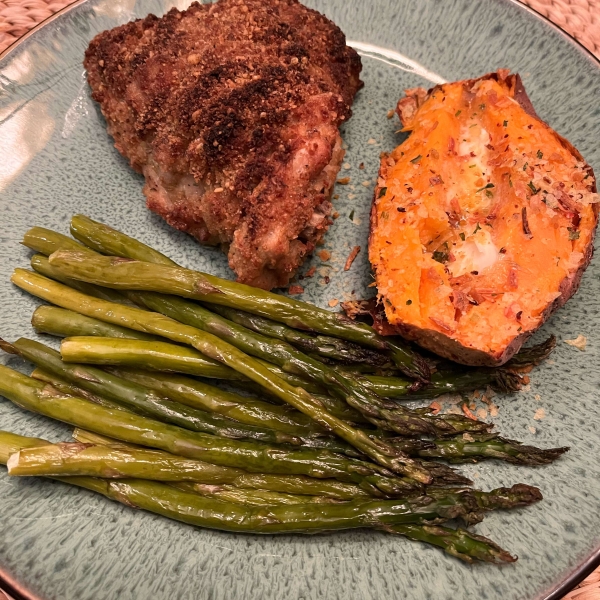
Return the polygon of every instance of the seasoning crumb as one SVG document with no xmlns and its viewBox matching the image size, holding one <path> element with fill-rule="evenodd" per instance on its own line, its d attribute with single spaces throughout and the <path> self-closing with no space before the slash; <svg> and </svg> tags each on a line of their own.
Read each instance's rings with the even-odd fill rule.
<svg viewBox="0 0 600 600">
<path fill-rule="evenodd" d="M 362 185 L 365 187 L 369 187 L 371 185 L 371 181 L 367 180 L 363 180 L 361 184 Z"/>
<path fill-rule="evenodd" d="M 469 408 L 466 403 L 463 403 L 461 407 L 463 413 L 470 419 L 476 421 L 477 419 L 475 415 L 473 414 Z"/>
<path fill-rule="evenodd" d="M 359 253 L 361 249 L 361 246 L 354 246 L 354 247 L 349 254 L 344 267 L 344 271 L 348 271 L 351 268 L 352 264 Z"/>
<path fill-rule="evenodd" d="M 301 294 L 304 292 L 304 288 L 302 286 L 298 285 L 291 285 L 288 290 L 288 293 L 292 295 Z"/>
<path fill-rule="evenodd" d="M 351 169 L 351 165 L 347 162 L 343 164 L 343 168 L 346 170 L 347 170 Z"/>
<path fill-rule="evenodd" d="M 535 434 L 537 433 L 537 429 L 535 427 L 531 426 L 528 427 L 528 428 L 530 432 L 530 433 Z"/>
<path fill-rule="evenodd" d="M 575 339 L 569 340 L 564 340 L 566 344 L 570 345 L 576 348 L 581 351 L 585 351 L 586 346 L 587 342 L 587 338 L 580 334 Z"/>
<path fill-rule="evenodd" d="M 371 288 L 372 287 L 376 287 L 377 285 L 377 283 L 375 282 L 371 282 L 373 283 L 370 283 L 367 287 Z"/>
<path fill-rule="evenodd" d="M 393 118 L 393 117 L 395 113 L 394 109 L 389 109 L 387 113 L 387 118 L 389 119 Z"/>
<path fill-rule="evenodd" d="M 468 433 L 464 433 L 462 437 L 463 439 L 464 440 L 468 442 L 473 442 L 476 440 Z"/>
<path fill-rule="evenodd" d="M 497 395 L 494 389 L 489 386 L 486 388 L 485 395 L 486 397 L 490 399 L 496 396 Z"/>
<path fill-rule="evenodd" d="M 337 211 L 332 214 L 332 217 L 335 221 L 335 219 L 339 218 L 340 214 Z"/>
<path fill-rule="evenodd" d="M 348 194 L 348 199 L 353 199 L 357 196 L 354 194 Z"/>
<path fill-rule="evenodd" d="M 364 170 L 365 166 L 363 162 L 361 162 L 359 166 L 360 171 L 361 170 Z"/>
<path fill-rule="evenodd" d="M 433 401 L 428 407 L 432 409 L 432 413 L 435 415 L 436 415 L 441 411 L 442 407 L 440 403 L 436 401 Z"/>
<path fill-rule="evenodd" d="M 314 266 L 313 266 L 309 268 L 309 270 L 305 273 L 305 277 L 309 278 L 310 277 L 314 276 L 314 275 L 316 271 L 316 267 Z"/>
<path fill-rule="evenodd" d="M 534 397 L 536 401 L 539 401 L 537 402 L 541 401 L 541 396 L 538 394 L 537 393 Z"/>
<path fill-rule="evenodd" d="M 343 185 L 348 185 L 350 181 L 350 177 L 346 176 L 347 177 L 339 178 L 337 179 L 337 183 Z"/>
<path fill-rule="evenodd" d="M 367 144 L 373 145 L 377 143 L 377 142 L 374 138 L 370 138 L 367 142 Z"/>
<path fill-rule="evenodd" d="M 333 199 L 337 200 L 338 198 L 339 200 L 339 194 L 334 194 L 333 197 Z"/>
<path fill-rule="evenodd" d="M 476 413 L 478 418 L 481 420 L 483 420 L 487 418 L 488 416 L 488 411 L 484 408 L 479 408 Z"/>
<path fill-rule="evenodd" d="M 329 261 L 331 257 L 331 253 L 328 250 L 324 249 L 317 253 L 320 259 L 324 261 L 324 262 Z"/>
<path fill-rule="evenodd" d="M 334 307 L 338 305 L 339 301 L 337 298 L 333 298 L 335 299 L 331 299 L 328 303 L 329 306 L 333 308 Z"/>
<path fill-rule="evenodd" d="M 546 415 L 545 413 L 545 409 L 544 408 L 540 408 L 538 409 L 537 409 L 534 415 L 534 420 L 539 420 L 537 421 L 544 419 Z"/>
</svg>

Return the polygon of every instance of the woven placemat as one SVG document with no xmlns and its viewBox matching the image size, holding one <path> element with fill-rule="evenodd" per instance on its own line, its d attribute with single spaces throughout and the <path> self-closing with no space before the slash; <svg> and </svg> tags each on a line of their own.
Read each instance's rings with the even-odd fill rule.
<svg viewBox="0 0 600 600">
<path fill-rule="evenodd" d="M 528 5 L 551 20 L 570 34 L 600 59 L 600 0 L 522 0 Z M 0 0 L 0 53 L 37 24 L 70 3 L 74 0 Z M 562 600 L 600 600 L 600 567 L 576 589 L 565 596 Z M 0 589 L 0 598 L 4 595 Z"/>
</svg>

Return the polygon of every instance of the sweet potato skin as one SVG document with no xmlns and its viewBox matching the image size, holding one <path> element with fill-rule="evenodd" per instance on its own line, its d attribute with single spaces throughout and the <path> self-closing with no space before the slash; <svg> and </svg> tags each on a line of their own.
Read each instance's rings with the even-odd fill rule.
<svg viewBox="0 0 600 600">
<path fill-rule="evenodd" d="M 593 213 L 593 222 L 588 224 L 591 229 L 591 234 L 584 249 L 580 249 L 583 255 L 576 269 L 570 273 L 561 281 L 557 291 L 559 295 L 546 306 L 539 318 L 539 322 L 536 327 L 528 329 L 513 337 L 507 345 L 494 351 L 486 351 L 465 345 L 450 335 L 433 327 L 418 326 L 407 321 L 397 320 L 393 325 L 386 321 L 384 305 L 379 304 L 379 313 L 374 321 L 376 326 L 383 335 L 398 334 L 437 354 L 462 364 L 477 366 L 497 366 L 505 363 L 520 349 L 523 344 L 556 310 L 564 305 L 576 292 L 580 284 L 583 273 L 589 264 L 593 253 L 593 241 L 598 220 L 599 203 L 591 204 Z M 523 110 L 540 124 L 553 136 L 557 143 L 578 161 L 585 163 L 584 169 L 593 180 L 590 192 L 597 192 L 596 184 L 593 171 L 576 148 L 567 140 L 553 130 L 537 116 L 518 74 L 510 75 L 505 69 L 461 83 L 469 89 L 479 81 L 492 80 L 508 85 L 512 92 L 512 98 L 517 101 Z M 407 90 L 407 96 L 399 101 L 397 109 L 398 116 L 404 124 L 413 116 L 418 109 L 441 86 L 437 86 L 427 92 L 423 90 Z M 377 229 L 379 216 L 376 203 L 386 184 L 388 167 L 385 158 L 381 162 L 378 182 L 374 194 L 370 217 L 369 255 L 373 264 L 374 244 L 374 233 Z"/>
</svg>

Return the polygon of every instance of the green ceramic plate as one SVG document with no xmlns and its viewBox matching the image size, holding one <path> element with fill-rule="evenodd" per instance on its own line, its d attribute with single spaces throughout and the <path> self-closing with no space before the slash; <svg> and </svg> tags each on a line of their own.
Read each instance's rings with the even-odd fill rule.
<svg viewBox="0 0 600 600">
<path fill-rule="evenodd" d="M 600 263 L 595 259 L 585 275 L 579 294 L 546 324 L 538 339 L 552 331 L 560 340 L 555 356 L 532 375 L 531 389 L 499 401 L 498 427 L 508 436 L 544 446 L 571 445 L 571 451 L 556 464 L 539 470 L 487 464 L 468 469 L 482 489 L 523 481 L 540 486 L 547 499 L 529 510 L 493 514 L 476 528 L 519 556 L 518 563 L 504 567 L 463 565 L 436 550 L 366 530 L 315 537 L 264 537 L 199 530 L 121 506 L 82 491 L 48 481 L 12 480 L 0 471 L 0 577 L 15 598 L 73 599 L 212 600 L 324 599 L 328 600 L 463 599 L 513 600 L 557 598 L 600 559 L 600 403 Z M 363 55 L 365 88 L 358 94 L 352 120 L 345 126 L 348 171 L 356 185 L 339 188 L 336 209 L 341 215 L 327 235 L 326 246 L 334 255 L 326 268 L 314 257 L 320 275 L 309 280 L 304 297 L 326 307 L 329 299 L 364 294 L 369 281 L 366 254 L 363 250 L 349 272 L 341 270 L 351 246 L 365 246 L 372 187 L 360 185 L 375 178 L 379 153 L 397 145 L 394 123 L 385 117 L 405 88 L 477 76 L 502 66 L 521 73 L 537 112 L 578 147 L 599 174 L 600 170 L 600 65 L 568 36 L 524 7 L 506 0 L 308 0 L 336 22 Z M 82 65 L 83 52 L 95 33 L 152 12 L 161 14 L 174 3 L 170 0 L 91 0 L 77 3 L 38 29 L 1 58 L 0 69 L 0 335 L 8 339 L 32 334 L 28 319 L 37 302 L 8 283 L 12 268 L 28 264 L 28 252 L 18 244 L 25 230 L 36 224 L 66 232 L 71 214 L 83 212 L 138 237 L 186 265 L 229 277 L 224 257 L 173 230 L 145 209 L 141 181 L 114 149 L 97 107 L 91 101 Z M 68 438 L 69 428 L 23 411 L 0 399 L 0 428 L 56 440 Z M 563 343 L 579 334 L 588 337 L 585 353 Z M 1 355 L 0 361 L 25 369 L 18 361 Z M 542 421 L 532 419 L 540 407 L 546 412 Z"/>
</svg>

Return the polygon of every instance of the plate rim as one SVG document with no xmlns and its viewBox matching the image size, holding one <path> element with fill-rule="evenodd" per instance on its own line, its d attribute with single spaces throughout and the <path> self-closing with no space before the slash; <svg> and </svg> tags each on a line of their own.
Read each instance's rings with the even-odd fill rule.
<svg viewBox="0 0 600 600">
<path fill-rule="evenodd" d="M 580 564 L 550 591 L 539 597 L 539 600 L 559 600 L 591 574 L 596 568 L 600 567 L 600 545 Z M 579 50 L 583 55 L 600 69 L 600 57 L 596 57 L 590 50 L 564 29 L 530 6 L 525 4 L 519 0 L 491 0 L 513 5 L 519 10 L 522 10 L 541 20 Z M 43 28 L 52 22 L 62 17 L 67 13 L 90 0 L 75 0 L 37 24 L 25 34 L 16 40 L 0 53 L 0 63 L 31 37 L 35 35 Z M 5 591 L 15 600 L 44 600 L 43 596 L 37 596 L 18 582 L 0 564 L 0 591 Z"/>
</svg>

